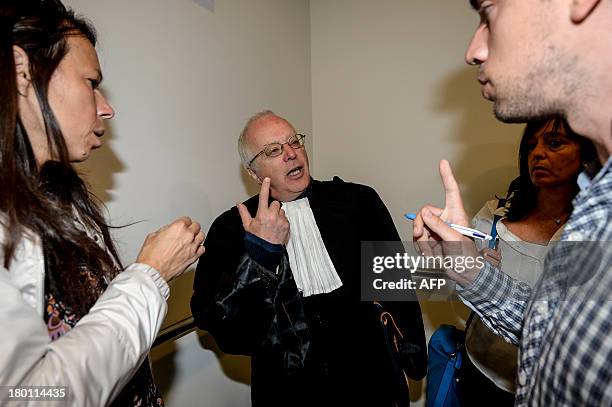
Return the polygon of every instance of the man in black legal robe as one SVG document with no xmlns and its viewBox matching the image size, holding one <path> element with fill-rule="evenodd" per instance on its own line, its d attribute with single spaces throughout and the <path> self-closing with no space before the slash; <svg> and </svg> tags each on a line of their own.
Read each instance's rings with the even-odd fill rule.
<svg viewBox="0 0 612 407">
<path fill-rule="evenodd" d="M 191 306 L 197 325 L 210 332 L 223 352 L 252 356 L 252 401 L 254 406 L 338 406 L 353 405 L 392 406 L 397 378 L 392 372 L 390 357 L 373 302 L 360 302 L 360 249 L 362 241 L 400 241 L 399 236 L 387 209 L 377 193 L 370 187 L 343 181 L 337 177 L 330 181 L 314 181 L 310 176 L 303 135 L 298 134 L 289 122 L 267 110 L 252 117 L 239 138 L 239 149 L 243 164 L 252 178 L 262 186 L 259 194 L 221 214 L 210 227 L 205 243 L 206 251 L 198 263 Z M 383 307 L 392 313 L 404 336 L 399 361 L 411 379 L 419 380 L 425 375 L 426 365 L 425 337 L 419 304 L 413 295 L 410 302 L 382 302 Z"/>
</svg>

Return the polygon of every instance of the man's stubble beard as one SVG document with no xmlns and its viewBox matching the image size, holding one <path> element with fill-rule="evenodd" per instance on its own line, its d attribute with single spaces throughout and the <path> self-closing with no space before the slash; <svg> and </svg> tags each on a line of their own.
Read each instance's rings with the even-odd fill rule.
<svg viewBox="0 0 612 407">
<path fill-rule="evenodd" d="M 505 99 L 495 101 L 493 109 L 496 118 L 501 121 L 507 123 L 524 123 L 545 118 L 555 115 L 553 107 L 547 103 L 546 99 L 532 90 L 528 91 L 525 89 L 514 89 L 512 93 L 508 95 Z"/>
<path fill-rule="evenodd" d="M 549 47 L 539 58 L 535 56 L 530 57 L 537 61 L 525 75 L 502 78 L 497 89 L 498 97 L 494 103 L 494 114 L 498 120 L 508 123 L 521 123 L 558 116 L 564 116 L 568 113 L 566 108 L 579 88 L 583 76 L 579 74 L 580 69 L 577 57 L 571 57 L 562 53 L 554 47 Z"/>
</svg>

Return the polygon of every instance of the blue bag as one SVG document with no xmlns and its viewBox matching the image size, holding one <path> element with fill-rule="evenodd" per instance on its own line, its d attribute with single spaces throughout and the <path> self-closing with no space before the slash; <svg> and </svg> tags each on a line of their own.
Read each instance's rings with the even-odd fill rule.
<svg viewBox="0 0 612 407">
<path fill-rule="evenodd" d="M 464 332 L 450 325 L 443 325 L 433 333 L 428 346 L 428 363 L 426 397 L 426 407 L 456 407 L 460 406 L 457 390 L 458 376 L 462 361 L 462 353 L 465 336 Z"/>
</svg>

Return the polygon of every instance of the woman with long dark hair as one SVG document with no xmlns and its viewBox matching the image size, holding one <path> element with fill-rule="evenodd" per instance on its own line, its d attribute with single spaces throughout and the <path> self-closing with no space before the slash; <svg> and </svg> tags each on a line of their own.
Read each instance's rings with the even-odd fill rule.
<svg viewBox="0 0 612 407">
<path fill-rule="evenodd" d="M 532 122 L 526 125 L 520 144 L 519 153 L 519 176 L 511 182 L 506 196 L 487 202 L 472 221 L 475 228 L 498 237 L 498 247 L 483 247 L 483 252 L 487 260 L 515 279 L 525 282 L 534 287 L 543 270 L 543 261 L 548 249 L 548 243 L 559 239 L 563 226 L 572 212 L 572 201 L 579 191 L 578 176 L 583 170 L 598 171 L 595 148 L 590 141 L 573 132 L 565 120 L 557 118 Z M 493 404 L 497 406 L 514 405 L 514 395 L 518 348 L 502 339 L 487 328 L 478 315 L 474 314 L 466 330 L 466 349 L 468 357 L 464 359 L 459 387 L 463 405 Z"/>
<path fill-rule="evenodd" d="M 92 26 L 64 7 L 59 0 L 6 0 L 0 6 L 0 348 L 0 385 L 15 389 L 27 386 L 64 386 L 70 405 L 101 406 L 113 403 L 123 406 L 147 406 L 163 404 L 153 382 L 147 356 L 166 313 L 169 280 L 182 272 L 202 254 L 204 237 L 199 225 L 188 218 L 182 218 L 148 236 L 135 263 L 123 268 L 101 211 L 101 205 L 90 193 L 71 163 L 87 160 L 91 150 L 100 146 L 105 122 L 115 114 L 98 87 L 102 76 L 95 48 L 96 36 Z M 1 405 L 12 395 L 5 392 L 0 398 Z"/>
</svg>

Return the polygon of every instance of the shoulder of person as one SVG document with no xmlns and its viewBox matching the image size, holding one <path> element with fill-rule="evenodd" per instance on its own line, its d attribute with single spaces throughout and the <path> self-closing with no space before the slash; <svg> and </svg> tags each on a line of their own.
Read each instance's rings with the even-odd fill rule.
<svg viewBox="0 0 612 407">
<path fill-rule="evenodd" d="M 478 229 L 481 228 L 477 226 L 480 226 L 484 224 L 491 225 L 497 208 L 498 202 L 497 198 L 486 202 L 483 206 L 472 219 L 472 225 Z"/>
<path fill-rule="evenodd" d="M 207 234 L 207 240 L 210 235 L 221 235 L 234 232 L 242 234 L 244 231 L 240 215 L 236 206 L 233 206 L 219 215 L 212 223 Z M 257 203 L 258 195 L 256 195 L 243 202 L 247 207 L 252 216 L 255 216 L 257 209 Z M 254 206 L 250 203 L 254 200 Z"/>
<path fill-rule="evenodd" d="M 6 240 L 5 223 L 6 215 L 2 212 L 0 212 L 0 266 L 1 268 L 4 263 L 4 245 Z"/>
<path fill-rule="evenodd" d="M 373 199 L 379 199 L 378 193 L 372 187 L 362 184 L 344 181 L 343 179 L 338 176 L 334 176 L 331 181 L 314 181 L 320 184 L 321 191 L 326 192 L 333 192 L 342 194 L 347 199 L 353 198 L 357 196 L 364 198 L 369 197 Z"/>
<path fill-rule="evenodd" d="M 20 258 L 31 258 L 33 257 L 38 258 L 40 255 L 41 245 L 40 238 L 29 229 L 25 229 L 21 239 L 17 243 L 14 255 Z M 4 245 L 6 242 L 6 215 L 2 212 L 0 212 L 0 264 L 4 264 Z"/>
<path fill-rule="evenodd" d="M 5 231 L 6 227 L 5 224 L 6 220 L 6 216 L 4 212 L 0 212 L 0 249 L 1 251 L 1 246 L 3 246 L 5 242 L 5 236 L 6 232 Z"/>
</svg>

